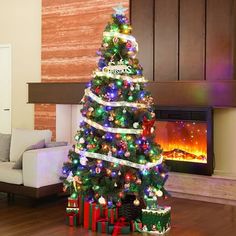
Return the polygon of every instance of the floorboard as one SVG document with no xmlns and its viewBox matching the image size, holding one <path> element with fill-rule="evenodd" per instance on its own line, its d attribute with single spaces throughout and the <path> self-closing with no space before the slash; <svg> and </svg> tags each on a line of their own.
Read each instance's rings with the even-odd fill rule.
<svg viewBox="0 0 236 236">
<path fill-rule="evenodd" d="M 0 236 L 76 236 L 91 236 L 106 235 L 87 231 L 82 228 L 75 228 L 65 225 L 65 216 L 66 198 L 64 197 L 46 199 L 33 206 L 28 198 L 16 197 L 14 202 L 8 203 L 6 195 L 2 194 L 0 197 Z M 170 198 L 164 204 L 172 206 L 172 227 L 170 231 L 167 235 L 170 236 L 236 236 L 236 206 L 224 205 L 184 199 Z M 140 235 L 137 232 L 130 235 Z"/>
</svg>

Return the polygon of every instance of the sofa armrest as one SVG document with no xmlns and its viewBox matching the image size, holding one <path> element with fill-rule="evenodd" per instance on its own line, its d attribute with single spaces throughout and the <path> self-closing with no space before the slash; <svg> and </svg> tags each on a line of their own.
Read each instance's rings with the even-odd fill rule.
<svg viewBox="0 0 236 236">
<path fill-rule="evenodd" d="M 23 185 L 25 186 L 37 188 L 44 186 L 60 183 L 61 182 L 59 178 L 62 174 L 62 168 L 63 164 L 67 159 L 69 151 L 71 148 L 70 144 L 69 146 L 64 146 L 48 148 L 32 150 L 24 152 L 23 157 Z"/>
</svg>

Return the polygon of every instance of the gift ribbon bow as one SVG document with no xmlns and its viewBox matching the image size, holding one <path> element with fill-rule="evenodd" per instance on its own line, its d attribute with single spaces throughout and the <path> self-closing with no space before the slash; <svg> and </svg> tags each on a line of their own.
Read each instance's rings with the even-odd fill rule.
<svg viewBox="0 0 236 236">
<path fill-rule="evenodd" d="M 150 135 L 151 133 L 151 129 L 154 125 L 155 121 L 155 119 L 149 120 L 145 117 L 143 119 L 142 129 L 143 128 L 142 136 L 146 136 L 145 137 Z"/>
<path fill-rule="evenodd" d="M 112 236 L 116 236 L 121 232 L 119 231 L 123 228 L 122 227 L 126 226 L 126 221 L 125 223 L 126 219 L 124 217 L 120 217 L 114 226 L 114 230 L 113 231 Z"/>
</svg>

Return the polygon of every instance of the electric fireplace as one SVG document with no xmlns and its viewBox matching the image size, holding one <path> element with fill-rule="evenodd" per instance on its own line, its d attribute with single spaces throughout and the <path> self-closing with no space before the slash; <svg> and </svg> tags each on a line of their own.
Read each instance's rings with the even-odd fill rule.
<svg viewBox="0 0 236 236">
<path fill-rule="evenodd" d="M 158 107 L 155 109 L 157 121 L 156 119 L 155 141 L 160 144 L 163 150 L 162 154 L 168 167 L 172 171 L 196 174 L 208 175 L 212 175 L 213 171 L 213 163 L 214 159 L 213 150 L 213 118 L 212 114 L 213 110 L 209 107 L 205 108 L 196 108 Z"/>
</svg>

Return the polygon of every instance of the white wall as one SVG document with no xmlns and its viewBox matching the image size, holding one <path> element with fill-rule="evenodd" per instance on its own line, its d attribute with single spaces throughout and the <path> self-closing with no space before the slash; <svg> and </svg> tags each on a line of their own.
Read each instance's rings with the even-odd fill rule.
<svg viewBox="0 0 236 236">
<path fill-rule="evenodd" d="M 12 127 L 33 129 L 34 125 L 34 105 L 27 103 L 28 92 L 27 91 L 27 82 L 41 82 L 41 0 L 0 0 L 0 44 L 11 44 L 12 48 Z"/>
<path fill-rule="evenodd" d="M 75 143 L 74 137 L 79 128 L 80 123 L 82 120 L 82 116 L 80 112 L 82 105 L 62 105 L 57 104 L 56 107 L 56 141 L 66 141 L 70 143 Z"/>
<path fill-rule="evenodd" d="M 236 108 L 229 108 L 225 109 L 219 108 L 221 109 L 215 109 L 214 114 L 214 142 L 215 160 L 216 164 L 215 169 L 215 174 L 219 175 L 236 176 Z"/>
</svg>

